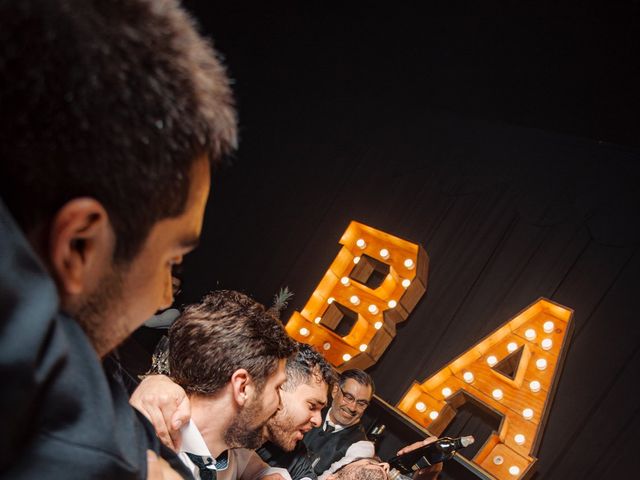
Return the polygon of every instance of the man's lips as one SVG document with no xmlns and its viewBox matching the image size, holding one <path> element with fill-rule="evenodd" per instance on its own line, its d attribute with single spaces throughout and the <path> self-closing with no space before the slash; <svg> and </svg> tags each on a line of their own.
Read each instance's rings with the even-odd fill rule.
<svg viewBox="0 0 640 480">
<path fill-rule="evenodd" d="M 340 409 L 343 414 L 351 418 L 353 418 L 356 414 L 356 412 L 353 412 L 347 409 L 343 408 Z"/>
</svg>

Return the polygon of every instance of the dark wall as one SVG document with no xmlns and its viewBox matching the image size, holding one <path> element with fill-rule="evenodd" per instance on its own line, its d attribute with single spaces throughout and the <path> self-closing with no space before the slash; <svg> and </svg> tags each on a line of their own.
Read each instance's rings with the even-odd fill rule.
<svg viewBox="0 0 640 480">
<path fill-rule="evenodd" d="M 367 6 L 356 12 L 275 7 L 188 2 L 227 59 L 239 101 L 242 139 L 233 166 L 216 173 L 201 247 L 186 259 L 183 302 L 197 300 L 206 290 L 223 287 L 243 290 L 268 304 L 278 288 L 287 284 L 297 295 L 283 318 L 302 306 L 339 249 L 338 240 L 352 218 L 423 245 L 432 260 L 427 293 L 378 364 L 370 369 L 382 398 L 395 404 L 415 379 L 420 382 L 541 295 L 574 309 L 575 331 L 539 455 L 538 478 L 629 478 L 635 465 L 630 454 L 640 422 L 635 394 L 640 363 L 638 310 L 640 167 L 636 85 L 639 79 L 634 8 L 542 13 L 536 3 L 510 13 L 485 5 L 483 12 L 411 12 L 398 7 L 382 11 Z"/>
</svg>

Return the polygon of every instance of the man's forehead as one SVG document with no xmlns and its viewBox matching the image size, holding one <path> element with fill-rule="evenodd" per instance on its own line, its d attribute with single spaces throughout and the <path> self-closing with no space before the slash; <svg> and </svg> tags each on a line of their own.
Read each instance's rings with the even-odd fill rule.
<svg viewBox="0 0 640 480">
<path fill-rule="evenodd" d="M 371 396 L 372 390 L 370 385 L 364 385 L 360 383 L 353 379 L 349 378 L 343 383 L 342 389 L 345 393 L 349 393 L 354 396 L 359 397 L 362 399 L 369 400 Z"/>
<path fill-rule="evenodd" d="M 326 404 L 328 399 L 328 384 L 323 380 L 319 380 L 312 376 L 309 381 L 298 384 L 294 391 L 297 394 L 305 394 L 310 399 L 322 404 Z"/>
</svg>

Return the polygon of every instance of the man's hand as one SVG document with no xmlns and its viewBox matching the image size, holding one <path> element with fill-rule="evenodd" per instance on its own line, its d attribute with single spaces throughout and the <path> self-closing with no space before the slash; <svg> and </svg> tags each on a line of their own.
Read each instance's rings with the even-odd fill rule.
<svg viewBox="0 0 640 480">
<path fill-rule="evenodd" d="M 404 447 L 396 453 L 398 454 L 396 455 L 401 455 L 408 452 L 412 451 L 423 446 L 425 446 L 434 442 L 439 439 L 437 437 L 433 436 L 425 438 L 425 439 Z"/>
<path fill-rule="evenodd" d="M 160 458 L 151 450 L 147 450 L 147 480 L 182 480 L 182 476 L 172 469 L 168 463 L 164 459 Z"/>
<path fill-rule="evenodd" d="M 421 469 L 414 473 L 413 480 L 436 480 L 443 467 L 442 461 L 429 467 Z M 433 436 L 404 447 L 396 453 L 397 455 L 401 455 L 427 445 L 436 441 L 439 438 Z"/>
<path fill-rule="evenodd" d="M 146 416 L 153 425 L 160 440 L 167 446 L 175 451 L 179 449 L 181 442 L 181 438 L 179 429 L 189 421 L 191 413 L 189 400 L 184 390 L 164 375 L 152 375 L 145 378 L 130 397 L 130 404 Z"/>
</svg>

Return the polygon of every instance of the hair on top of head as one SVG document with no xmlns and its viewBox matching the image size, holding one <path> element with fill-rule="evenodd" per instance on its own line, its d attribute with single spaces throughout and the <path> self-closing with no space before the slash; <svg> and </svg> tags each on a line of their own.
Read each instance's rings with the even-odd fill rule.
<svg viewBox="0 0 640 480">
<path fill-rule="evenodd" d="M 372 396 L 375 391 L 375 385 L 373 380 L 371 376 L 367 373 L 360 369 L 349 369 L 344 371 L 340 374 L 339 381 L 339 385 L 342 387 L 348 379 L 353 379 L 358 383 L 365 386 L 370 386 Z"/>
<path fill-rule="evenodd" d="M 195 160 L 208 158 L 214 165 L 236 146 L 236 114 L 229 82 L 224 68 L 210 44 L 197 33 L 191 18 L 175 0 L 1 0 L 0 5 L 0 157 L 0 190 L 3 200 L 23 230 L 29 232 L 45 227 L 59 209 L 74 197 L 93 197 L 104 206 L 116 234 L 115 260 L 126 262 L 136 255 L 154 223 L 162 219 L 180 215 L 184 210 L 189 190 L 191 168 Z"/>
<path fill-rule="evenodd" d="M 323 356 L 311 346 L 300 342 L 296 342 L 298 348 L 296 353 L 287 360 L 286 367 L 287 379 L 285 383 L 282 387 L 284 390 L 291 391 L 301 384 L 308 384 L 314 381 L 323 381 L 330 387 L 337 382 L 338 377 L 336 372 Z"/>
<path fill-rule="evenodd" d="M 172 378 L 189 393 L 204 394 L 214 394 L 227 384 L 236 370 L 245 368 L 259 389 L 275 370 L 279 359 L 288 359 L 296 350 L 296 344 L 287 334 L 280 322 L 266 312 L 263 306 L 246 295 L 236 291 L 220 290 L 206 295 L 201 302 L 187 306 L 182 314 L 172 325 L 169 332 L 169 362 Z"/>
</svg>

